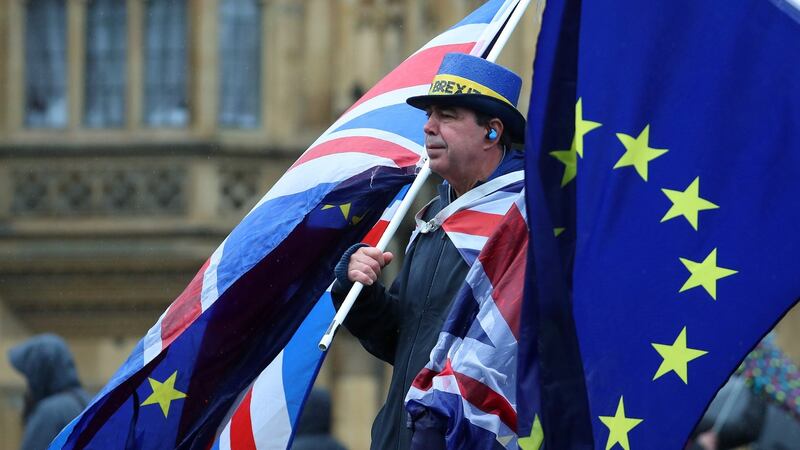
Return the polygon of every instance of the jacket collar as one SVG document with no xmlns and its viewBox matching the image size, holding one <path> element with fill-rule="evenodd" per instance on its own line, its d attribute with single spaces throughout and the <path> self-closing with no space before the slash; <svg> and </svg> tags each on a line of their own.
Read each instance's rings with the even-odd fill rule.
<svg viewBox="0 0 800 450">
<path fill-rule="evenodd" d="M 500 163 L 491 175 L 485 181 L 480 181 L 475 185 L 477 186 L 498 177 L 524 168 L 524 152 L 517 150 L 508 150 Z M 438 187 L 438 193 L 443 207 L 449 204 L 455 197 L 451 193 L 451 187 L 445 179 Z"/>
</svg>

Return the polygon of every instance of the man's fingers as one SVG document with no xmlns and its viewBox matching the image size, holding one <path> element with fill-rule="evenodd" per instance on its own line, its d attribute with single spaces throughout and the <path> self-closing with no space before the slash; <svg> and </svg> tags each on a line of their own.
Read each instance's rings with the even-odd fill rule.
<svg viewBox="0 0 800 450">
<path fill-rule="evenodd" d="M 348 279 L 354 282 L 358 281 L 366 285 L 372 285 L 381 274 L 381 269 L 392 261 L 393 257 L 392 253 L 388 252 L 383 252 L 374 247 L 361 247 L 351 256 L 348 268 Z"/>
<path fill-rule="evenodd" d="M 378 262 L 380 268 L 386 264 L 384 256 L 384 252 L 381 251 L 374 247 L 361 247 L 353 256 L 360 254 L 359 253 L 363 256 L 367 257 Z"/>
<path fill-rule="evenodd" d="M 380 262 L 368 256 L 364 255 L 354 255 L 351 259 L 350 266 L 352 268 L 358 269 L 362 269 L 361 266 L 368 267 L 373 271 L 380 275 L 381 267 Z"/>
<path fill-rule="evenodd" d="M 368 276 L 362 272 L 357 270 L 349 270 L 348 273 L 348 279 L 352 282 L 359 282 L 367 286 L 372 285 L 373 283 L 372 279 Z"/>
</svg>

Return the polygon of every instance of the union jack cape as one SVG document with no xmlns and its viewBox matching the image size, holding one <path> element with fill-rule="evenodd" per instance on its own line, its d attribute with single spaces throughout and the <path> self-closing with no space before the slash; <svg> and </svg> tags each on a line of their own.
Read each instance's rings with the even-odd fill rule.
<svg viewBox="0 0 800 450">
<path fill-rule="evenodd" d="M 310 353 L 321 361 L 316 346 L 304 348 L 301 342 L 317 342 L 305 334 L 295 334 L 307 318 L 316 317 L 314 308 L 332 280 L 332 268 L 346 247 L 362 239 L 398 192 L 413 176 L 422 152 L 424 114 L 404 104 L 408 96 L 424 94 L 445 53 L 458 52 L 485 55 L 518 1 L 491 0 L 446 32 L 439 35 L 386 76 L 334 123 L 300 158 L 230 233 L 184 290 L 135 347 L 131 355 L 78 418 L 72 421 L 51 444 L 52 449 L 92 448 L 181 449 L 209 448 L 216 439 L 219 448 L 282 448 L 290 446 L 294 426 L 314 376 L 287 389 L 259 389 L 285 380 L 297 354 Z M 282 429 L 265 428 L 263 419 L 271 414 L 285 415 Z M 248 409 L 248 414 L 238 415 L 245 427 L 236 427 L 237 407 Z M 228 421 L 232 424 L 227 440 L 222 438 Z"/>
<path fill-rule="evenodd" d="M 493 448 L 498 444 L 507 449 L 517 449 L 516 420 L 516 359 L 519 334 L 520 310 L 524 282 L 528 238 L 523 190 L 505 198 L 505 214 L 496 215 L 483 230 L 491 232 L 467 275 L 464 285 L 457 295 L 429 362 L 416 377 L 406 397 L 406 407 L 413 418 L 428 410 L 447 420 L 445 437 L 447 448 Z"/>
</svg>

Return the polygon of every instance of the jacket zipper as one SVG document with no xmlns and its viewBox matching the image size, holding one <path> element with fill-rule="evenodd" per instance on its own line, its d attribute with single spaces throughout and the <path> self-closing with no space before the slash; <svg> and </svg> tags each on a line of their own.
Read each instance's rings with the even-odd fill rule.
<svg viewBox="0 0 800 450">
<path fill-rule="evenodd" d="M 405 362 L 404 374 L 403 381 L 407 380 L 410 363 L 415 349 L 421 325 L 422 319 L 430 304 L 430 297 L 433 286 L 433 281 L 438 273 L 442 259 L 446 238 L 446 233 L 440 228 L 439 230 L 442 234 L 439 245 L 437 261 L 432 275 L 430 279 L 428 291 L 425 297 L 425 301 L 422 308 L 420 318 L 417 325 L 412 342 L 412 344 Z M 401 417 L 402 421 L 400 426 L 406 429 L 407 425 L 406 414 L 402 414 Z M 396 449 L 399 448 L 400 441 L 398 440 Z"/>
</svg>

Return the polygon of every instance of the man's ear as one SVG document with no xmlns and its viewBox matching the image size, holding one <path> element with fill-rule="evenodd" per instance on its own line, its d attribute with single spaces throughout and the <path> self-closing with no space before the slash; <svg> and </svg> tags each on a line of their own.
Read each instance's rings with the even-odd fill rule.
<svg viewBox="0 0 800 450">
<path fill-rule="evenodd" d="M 504 126 L 501 120 L 497 118 L 491 118 L 488 123 L 488 128 L 495 131 L 496 137 L 489 139 L 487 134 L 487 141 L 486 139 L 487 148 L 492 147 L 495 145 L 499 145 L 501 136 L 503 135 L 504 130 Z"/>
</svg>

